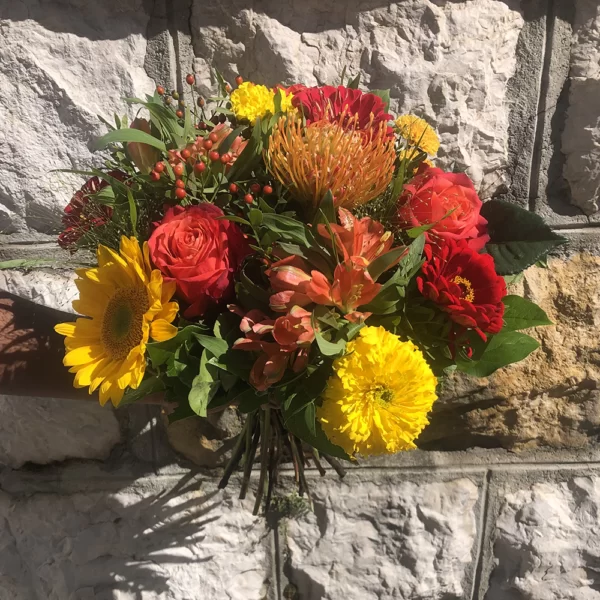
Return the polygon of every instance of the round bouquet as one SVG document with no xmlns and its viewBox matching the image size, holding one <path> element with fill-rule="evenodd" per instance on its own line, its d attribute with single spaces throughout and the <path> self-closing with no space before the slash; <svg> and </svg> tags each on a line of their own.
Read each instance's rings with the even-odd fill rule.
<svg viewBox="0 0 600 600">
<path fill-rule="evenodd" d="M 55 327 L 65 338 L 65 364 L 74 375 L 74 384 L 117 406 L 161 393 L 171 421 L 233 408 L 244 416 L 244 424 L 221 482 L 224 487 L 236 468 L 243 466 L 240 496 L 245 496 L 254 462 L 261 462 L 255 512 L 270 501 L 280 461 L 292 460 L 300 493 L 307 492 L 304 466 L 313 462 L 322 474 L 327 463 L 343 476 L 341 461 L 411 449 L 427 422 L 441 378 L 455 370 L 482 377 L 535 351 L 538 342 L 518 330 L 550 323 L 542 310 L 522 297 L 507 294 L 506 279 L 536 263 L 563 241 L 538 216 L 505 201 L 482 202 L 466 174 L 445 172 L 433 164 L 440 142 L 433 128 L 422 118 L 389 114 L 389 91 L 360 91 L 357 78 L 339 86 L 271 88 L 236 78 L 235 90 L 217 73 L 219 95 L 205 99 L 196 95 L 193 75 L 188 76 L 189 91 L 168 93 L 160 86 L 146 99 L 126 99 L 140 109 L 133 123 L 118 117 L 96 148 L 108 151 L 103 167 L 85 172 L 90 178 L 66 207 L 58 243 L 67 250 L 93 249 L 98 265 L 76 271 L 79 297 L 72 305 L 81 318 Z"/>
</svg>

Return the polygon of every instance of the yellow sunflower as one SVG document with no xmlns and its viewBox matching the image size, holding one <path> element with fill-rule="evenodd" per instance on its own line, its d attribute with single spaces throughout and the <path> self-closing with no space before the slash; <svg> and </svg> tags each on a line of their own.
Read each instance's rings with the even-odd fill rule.
<svg viewBox="0 0 600 600">
<path fill-rule="evenodd" d="M 127 387 L 136 389 L 142 381 L 146 367 L 145 350 L 150 336 L 156 341 L 162 341 L 172 338 L 177 332 L 177 328 L 171 324 L 178 312 L 178 303 L 170 301 L 175 291 L 175 282 L 164 282 L 160 271 L 152 269 L 149 258 L 147 243 L 141 248 L 136 238 L 122 236 L 119 253 L 102 245 L 97 248 L 98 267 L 78 270 L 76 283 L 80 296 L 73 303 L 73 310 L 89 318 L 78 318 L 75 323 L 61 323 L 54 329 L 65 338 L 66 353 L 63 362 L 75 376 L 74 387 L 78 388 L 89 387 L 90 394 L 99 388 L 99 402 L 103 405 L 110 399 L 115 406 L 119 404 Z"/>
<path fill-rule="evenodd" d="M 329 380 L 323 396 L 322 406 L 318 408 L 317 414 L 324 432 L 333 443 L 341 447 L 349 454 L 375 455 L 415 448 L 414 441 L 428 423 L 427 415 L 436 399 L 437 380 L 419 349 L 410 341 L 403 342 L 399 338 L 382 327 L 364 327 L 357 338 L 348 344 L 346 354 L 333 363 L 334 374 Z"/>
<path fill-rule="evenodd" d="M 405 139 L 409 145 L 417 147 L 423 151 L 430 155 L 435 155 L 439 149 L 440 143 L 438 136 L 432 127 L 424 120 L 413 115 L 404 115 L 397 118 L 395 122 L 399 135 Z"/>
</svg>

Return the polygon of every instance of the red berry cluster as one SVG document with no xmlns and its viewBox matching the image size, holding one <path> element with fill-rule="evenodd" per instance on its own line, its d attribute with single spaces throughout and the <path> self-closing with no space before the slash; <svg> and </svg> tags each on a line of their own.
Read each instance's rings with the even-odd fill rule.
<svg viewBox="0 0 600 600">
<path fill-rule="evenodd" d="M 252 204 L 255 200 L 255 196 L 260 194 L 262 190 L 262 195 L 269 195 L 273 193 L 273 189 L 271 185 L 266 185 L 262 186 L 259 182 L 253 182 L 249 188 L 249 192 L 245 193 L 243 197 L 244 201 L 248 204 Z M 235 183 L 231 183 L 229 186 L 229 192 L 235 195 L 240 191 L 240 187 Z"/>
</svg>

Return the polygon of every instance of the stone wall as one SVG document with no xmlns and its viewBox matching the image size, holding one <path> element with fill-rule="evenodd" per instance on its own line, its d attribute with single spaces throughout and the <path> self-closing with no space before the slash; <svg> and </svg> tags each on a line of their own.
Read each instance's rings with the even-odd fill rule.
<svg viewBox="0 0 600 600">
<path fill-rule="evenodd" d="M 204 94 L 215 88 L 208 65 L 215 64 L 230 80 L 237 74 L 271 83 L 299 80 L 312 84 L 337 82 L 344 67 L 371 88 L 391 88 L 393 110 L 424 114 L 441 134 L 440 167 L 465 169 L 479 186 L 481 198 L 504 197 L 540 214 L 570 239 L 570 248 L 550 260 L 550 269 L 530 268 L 516 290 L 544 306 L 556 325 L 534 332 L 542 347 L 526 361 L 484 380 L 461 378 L 448 381 L 416 452 L 367 462 L 350 470 L 344 481 L 310 471 L 313 506 L 286 493 L 294 474 L 285 469 L 277 509 L 265 519 L 250 516 L 252 499 L 238 501 L 232 491 L 217 492 L 218 473 L 193 464 L 218 465 L 227 449 L 228 423 L 189 421 L 167 430 L 156 410 L 141 406 L 113 411 L 82 401 L 0 395 L 0 600 L 266 599 L 549 600 L 600 598 L 600 445 L 600 29 L 599 0 L 353 0 L 334 2 L 283 0 L 235 0 L 209 3 L 198 0 L 18 0 L 0 0 L 0 258 L 52 256 L 61 213 L 78 179 L 54 170 L 83 167 L 95 158 L 88 149 L 114 111 L 122 111 L 121 97 L 148 93 L 156 82 L 183 92 L 185 73 L 194 71 Z M 66 311 L 74 294 L 71 272 L 48 269 L 34 272 L 0 271 L 0 289 Z"/>
</svg>

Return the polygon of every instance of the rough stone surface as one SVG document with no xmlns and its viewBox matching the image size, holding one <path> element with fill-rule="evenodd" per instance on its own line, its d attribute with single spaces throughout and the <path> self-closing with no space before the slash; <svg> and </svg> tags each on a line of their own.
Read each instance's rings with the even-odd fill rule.
<svg viewBox="0 0 600 600">
<path fill-rule="evenodd" d="M 442 144 L 438 165 L 465 170 L 481 187 L 485 198 L 502 182 L 508 159 L 508 140 L 509 108 L 507 100 L 507 85 L 516 68 L 516 44 L 524 22 L 519 1 L 473 0 L 465 2 L 419 0 L 385 3 L 376 0 L 327 3 L 311 0 L 301 3 L 268 0 L 254 1 L 238 0 L 224 4 L 195 1 L 193 5 L 191 28 L 196 59 L 195 67 L 201 91 L 207 93 L 214 83 L 210 78 L 210 65 L 217 66 L 231 82 L 239 72 L 248 79 L 272 84 L 302 81 L 309 85 L 337 84 L 345 66 L 348 74 L 361 74 L 362 85 L 374 89 L 391 88 L 392 109 L 401 113 L 411 111 L 426 116 L 441 134 Z"/>
<path fill-rule="evenodd" d="M 242 431 L 242 420 L 235 409 L 228 409 L 214 414 L 210 414 L 206 419 L 197 417 L 193 417 L 181 420 L 165 426 L 168 440 L 172 447 L 186 458 L 198 465 L 211 468 L 224 466 L 231 456 L 231 452 L 235 444 L 237 435 Z"/>
<path fill-rule="evenodd" d="M 18 468 L 28 462 L 39 464 L 46 464 L 71 458 L 94 459 L 106 459 L 114 446 L 121 441 L 120 427 L 112 410 L 101 408 L 95 401 L 24 397 L 0 395 L 0 465 Z"/>
<path fill-rule="evenodd" d="M 526 272 L 523 282 L 511 291 L 525 296 L 542 306 L 555 325 L 528 332 L 540 341 L 541 347 L 524 361 L 501 370 L 487 379 L 457 377 L 448 381 L 443 397 L 435 407 L 431 425 L 419 439 L 423 447 L 449 449 L 464 448 L 476 445 L 489 447 L 522 448 L 541 446 L 564 447 L 583 447 L 596 442 L 600 433 L 600 348 L 598 344 L 598 328 L 600 324 L 600 258 L 587 254 L 578 254 L 567 260 L 551 259 L 548 269 L 533 267 Z"/>
<path fill-rule="evenodd" d="M 354 598 L 365 600 L 447 600 L 471 597 L 467 582 L 476 534 L 478 487 L 469 479 L 430 483 L 413 483 L 394 476 L 381 477 L 375 486 L 365 475 L 360 479 L 349 476 L 341 483 L 332 476 L 315 485 L 313 511 L 298 519 L 291 519 L 284 528 L 288 556 L 283 570 L 304 599 L 347 600 Z"/>
<path fill-rule="evenodd" d="M 54 169 L 86 168 L 92 159 L 89 148 L 94 138 L 106 131 L 97 114 L 112 122 L 113 112 L 124 113 L 122 98 L 141 95 L 152 90 L 153 84 L 143 69 L 146 49 L 145 33 L 149 18 L 142 0 L 124 3 L 114 0 L 94 4 L 83 0 L 67 0 L 50 4 L 36 0 L 0 0 L 0 90 L 0 233 L 11 233 L 29 229 L 44 231 L 56 229 L 60 223 L 60 213 L 79 184 L 79 178 L 63 173 L 49 173 Z"/>
<path fill-rule="evenodd" d="M 494 540 L 494 555 L 497 565 L 491 576 L 489 590 L 484 600 L 597 600 L 600 596 L 600 574 L 598 568 L 600 560 L 599 528 L 597 516 L 600 509 L 600 480 L 596 477 L 576 477 L 566 482 L 558 483 L 545 482 L 535 484 L 529 489 L 522 489 L 506 495 L 495 527 Z"/>
<path fill-rule="evenodd" d="M 263 520 L 252 516 L 251 508 L 223 495 L 201 489 L 198 481 L 177 490 L 157 490 L 141 487 L 110 493 L 102 492 L 67 495 L 38 494 L 28 497 L 11 497 L 6 494 L 0 497 L 0 598 L 8 600 L 30 600 L 34 598 L 54 600 L 187 600 L 200 597 L 207 600 L 263 600 L 268 588 L 267 537 Z"/>
<path fill-rule="evenodd" d="M 25 271 L 14 269 L 10 270 L 0 270 L 0 291 L 4 291 L 50 308 L 65 312 L 73 312 L 71 302 L 78 297 L 78 291 L 74 283 L 75 273 L 71 271 L 57 270 L 41 270 Z"/>
<path fill-rule="evenodd" d="M 575 5 L 575 19 L 573 27 L 573 42 L 571 56 L 570 83 L 570 103 L 563 138 L 562 150 L 566 157 L 564 174 L 571 187 L 572 202 L 586 213 L 590 215 L 600 210 L 600 126 L 599 121 L 600 89 L 600 7 L 595 0 L 576 0 Z"/>
</svg>

